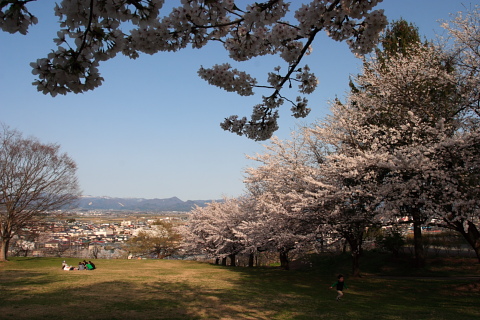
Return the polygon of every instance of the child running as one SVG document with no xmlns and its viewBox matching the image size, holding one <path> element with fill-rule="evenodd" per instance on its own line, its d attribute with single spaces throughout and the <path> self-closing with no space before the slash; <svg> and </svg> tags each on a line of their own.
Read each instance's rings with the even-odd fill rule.
<svg viewBox="0 0 480 320">
<path fill-rule="evenodd" d="M 343 289 L 348 289 L 348 288 L 344 281 L 344 276 L 340 274 L 339 276 L 338 274 L 337 280 L 334 284 L 329 287 L 332 288 L 336 287 L 337 292 L 338 294 L 336 298 L 336 301 L 340 301 L 344 294 L 343 291 Z"/>
</svg>

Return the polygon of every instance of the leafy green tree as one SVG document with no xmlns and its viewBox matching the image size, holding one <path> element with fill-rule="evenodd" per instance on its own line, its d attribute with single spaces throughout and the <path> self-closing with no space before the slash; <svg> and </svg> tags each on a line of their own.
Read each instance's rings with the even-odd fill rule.
<svg viewBox="0 0 480 320">
<path fill-rule="evenodd" d="M 391 57 L 399 54 L 408 55 L 411 49 L 419 47 L 422 43 L 420 38 L 419 29 L 413 24 L 403 19 L 399 19 L 390 23 L 380 37 L 380 47 L 376 49 L 376 55 L 386 61 Z"/>
</svg>

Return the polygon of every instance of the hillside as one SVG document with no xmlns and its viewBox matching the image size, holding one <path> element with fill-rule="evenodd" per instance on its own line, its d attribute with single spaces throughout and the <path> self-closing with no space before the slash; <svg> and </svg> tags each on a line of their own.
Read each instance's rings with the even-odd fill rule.
<svg viewBox="0 0 480 320">
<path fill-rule="evenodd" d="M 214 200 L 191 200 L 183 201 L 176 197 L 161 199 L 126 198 L 100 197 L 82 196 L 77 203 L 77 208 L 81 210 L 118 210 L 141 211 L 154 211 L 158 212 L 163 211 L 176 211 L 185 212 L 190 211 L 196 205 L 202 207 Z"/>
</svg>

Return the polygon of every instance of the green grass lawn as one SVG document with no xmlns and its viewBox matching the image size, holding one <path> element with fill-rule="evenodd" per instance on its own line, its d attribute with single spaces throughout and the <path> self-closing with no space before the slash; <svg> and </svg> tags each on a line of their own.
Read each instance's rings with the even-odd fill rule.
<svg viewBox="0 0 480 320">
<path fill-rule="evenodd" d="M 410 267 L 404 259 L 395 261 L 382 256 L 369 257 L 370 264 L 363 266 L 365 277 L 353 278 L 348 276 L 349 264 L 348 257 L 341 256 L 317 258 L 313 266 L 287 271 L 276 268 L 225 267 L 190 261 L 160 260 L 95 260 L 97 269 L 93 271 L 61 271 L 62 258 L 12 258 L 10 262 L 0 263 L 0 319 L 218 319 L 421 319 L 480 319 L 480 278 L 472 279 L 466 275 L 480 275 L 479 265 L 474 259 L 432 260 L 426 269 L 409 274 Z M 336 292 L 328 288 L 335 280 L 335 275 L 340 272 L 346 273 L 347 291 L 342 302 L 335 302 Z M 77 260 L 67 258 L 67 264 L 77 264 Z"/>
</svg>

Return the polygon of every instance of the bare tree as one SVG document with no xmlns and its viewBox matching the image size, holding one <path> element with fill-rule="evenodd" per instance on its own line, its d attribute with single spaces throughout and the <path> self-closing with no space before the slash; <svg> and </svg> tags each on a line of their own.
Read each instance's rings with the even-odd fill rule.
<svg viewBox="0 0 480 320">
<path fill-rule="evenodd" d="M 60 146 L 56 144 L 43 144 L 35 138 L 23 138 L 21 133 L 1 124 L 0 139 L 0 261 L 6 261 L 10 240 L 23 228 L 38 222 L 50 212 L 61 208 L 74 202 L 80 194 L 79 186 L 76 176 L 76 164 L 66 153 L 60 153 Z"/>
</svg>

